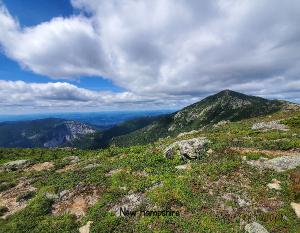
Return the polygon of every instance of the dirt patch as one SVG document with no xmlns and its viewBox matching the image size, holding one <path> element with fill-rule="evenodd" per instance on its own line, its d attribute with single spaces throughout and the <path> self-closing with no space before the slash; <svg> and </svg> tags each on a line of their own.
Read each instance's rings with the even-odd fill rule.
<svg viewBox="0 0 300 233">
<path fill-rule="evenodd" d="M 59 215 L 67 213 L 73 214 L 78 218 L 84 217 L 86 213 L 89 207 L 90 207 L 96 203 L 98 199 L 102 192 L 102 188 L 94 186 L 86 186 L 78 185 L 75 189 L 67 191 L 62 192 L 59 199 L 53 204 L 52 209 L 52 214 L 55 215 Z"/>
<path fill-rule="evenodd" d="M 45 163 L 41 163 L 35 164 L 30 167 L 24 170 L 27 171 L 39 171 L 48 170 L 54 167 L 54 166 L 53 162 L 43 162 Z"/>
<path fill-rule="evenodd" d="M 61 173 L 69 171 L 72 171 L 76 169 L 76 164 L 70 164 L 68 165 L 67 165 L 64 167 L 60 169 L 56 170 L 56 172 Z"/>
<path fill-rule="evenodd" d="M 5 206 L 8 210 L 1 218 L 5 219 L 6 217 L 15 213 L 23 209 L 27 206 L 27 200 L 23 199 L 22 199 L 18 201 L 18 197 L 27 193 L 36 191 L 36 188 L 33 187 L 28 180 L 21 180 L 19 184 L 16 186 L 1 193 L 0 194 L 0 206 Z"/>
<path fill-rule="evenodd" d="M 274 198 L 268 198 L 260 200 L 259 207 L 260 210 L 264 212 L 273 212 L 277 211 L 280 207 L 282 207 L 284 203 L 282 201 L 278 200 L 277 199 L 273 197 Z"/>
</svg>

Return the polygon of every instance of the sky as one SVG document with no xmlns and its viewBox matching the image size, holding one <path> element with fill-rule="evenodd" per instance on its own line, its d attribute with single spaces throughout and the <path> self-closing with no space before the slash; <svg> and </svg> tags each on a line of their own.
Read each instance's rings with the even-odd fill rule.
<svg viewBox="0 0 300 233">
<path fill-rule="evenodd" d="M 152 0 L 0 0 L 0 114 L 13 113 L 124 110 L 151 109 L 178 109 L 224 89 L 228 89 L 272 99 L 283 99 L 300 103 L 300 1 L 296 0 L 283 1 L 273 0 Z"/>
</svg>

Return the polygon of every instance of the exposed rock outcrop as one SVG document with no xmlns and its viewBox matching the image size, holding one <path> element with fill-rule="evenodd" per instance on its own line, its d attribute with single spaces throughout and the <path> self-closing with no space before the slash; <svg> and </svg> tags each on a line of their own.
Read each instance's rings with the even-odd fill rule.
<svg viewBox="0 0 300 233">
<path fill-rule="evenodd" d="M 59 215 L 67 213 L 73 214 L 78 218 L 79 218 L 83 217 L 86 213 L 89 207 L 95 204 L 97 201 L 102 191 L 101 187 L 91 186 L 78 185 L 72 190 L 68 190 L 62 191 L 59 195 L 59 199 L 53 204 L 52 209 L 52 214 L 55 215 Z"/>
<path fill-rule="evenodd" d="M 79 232 L 82 233 L 89 233 L 90 231 L 90 227 L 93 222 L 92 221 L 88 221 L 87 224 L 79 228 Z"/>
<path fill-rule="evenodd" d="M 123 216 L 123 214 L 122 210 L 125 211 L 135 211 L 144 201 L 145 203 L 145 194 L 143 193 L 135 193 L 128 195 L 121 199 L 120 203 L 113 206 L 109 211 L 113 213 L 115 213 L 116 216 Z"/>
<path fill-rule="evenodd" d="M 181 170 L 190 170 L 191 169 L 191 165 L 189 163 L 187 164 L 179 165 L 175 167 L 176 169 Z"/>
<path fill-rule="evenodd" d="M 256 222 L 252 222 L 254 223 L 247 224 L 245 227 L 245 231 L 248 233 L 268 233 L 268 232 L 265 228 L 265 227 L 260 224 Z"/>
<path fill-rule="evenodd" d="M 261 130 L 265 131 L 272 130 L 276 130 L 287 131 L 289 130 L 288 126 L 285 125 L 280 123 L 280 121 L 271 121 L 269 122 L 261 122 L 253 124 L 252 127 L 253 130 Z"/>
<path fill-rule="evenodd" d="M 300 203 L 296 203 L 292 202 L 291 205 L 292 209 L 294 210 L 296 215 L 297 215 L 298 218 L 300 218 Z"/>
<path fill-rule="evenodd" d="M 23 169 L 28 166 L 30 165 L 30 161 L 28 160 L 17 160 L 15 161 L 11 161 L 6 163 L 1 166 L 0 171 L 13 171 Z"/>
<path fill-rule="evenodd" d="M 300 166 L 300 154 L 296 154 L 298 155 L 290 156 L 285 156 L 279 157 L 272 159 L 265 159 L 265 158 L 253 161 L 247 161 L 248 164 L 262 169 L 267 168 L 277 170 L 275 171 L 280 172 L 296 168 L 298 166 Z"/>
</svg>

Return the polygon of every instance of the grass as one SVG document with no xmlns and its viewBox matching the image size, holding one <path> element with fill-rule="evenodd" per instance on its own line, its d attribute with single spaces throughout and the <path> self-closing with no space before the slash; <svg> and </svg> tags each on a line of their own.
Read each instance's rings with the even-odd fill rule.
<svg viewBox="0 0 300 233">
<path fill-rule="evenodd" d="M 287 150 L 300 148 L 299 129 L 297 113 L 274 113 L 271 118 L 265 117 L 255 118 L 232 123 L 216 128 L 205 129 L 192 135 L 187 135 L 179 140 L 202 136 L 207 136 L 211 142 L 210 147 L 214 152 L 192 163 L 190 170 L 178 170 L 174 167 L 183 163 L 179 157 L 169 160 L 164 157 L 163 152 L 164 148 L 171 143 L 179 139 L 175 137 L 161 140 L 153 144 L 129 147 L 113 147 L 103 150 L 72 150 L 54 149 L 50 150 L 34 149 L 0 149 L 0 164 L 10 161 L 21 159 L 28 159 L 34 163 L 50 161 L 55 164 L 55 168 L 38 172 L 17 170 L 0 174 L 0 194 L 18 184 L 21 177 L 28 179 L 38 191 L 26 193 L 17 197 L 17 201 L 27 201 L 27 207 L 5 219 L 0 219 L 0 232 L 78 232 L 78 228 L 88 221 L 93 221 L 90 232 L 243 232 L 245 223 L 256 221 L 265 226 L 269 232 L 299 232 L 300 223 L 290 206 L 290 202 L 300 202 L 300 168 L 281 173 L 277 173 L 271 170 L 262 171 L 250 166 L 243 162 L 242 157 L 246 156 L 248 160 L 256 160 L 267 155 L 259 153 L 240 154 L 227 149 L 231 147 L 240 147 L 275 150 Z M 54 200 L 50 200 L 45 197 L 46 192 L 58 194 L 62 191 L 75 188 L 79 184 L 100 186 L 103 191 L 97 203 L 89 208 L 85 217 L 78 220 L 69 213 L 54 217 L 51 213 L 51 207 Z M 126 195 L 138 192 L 144 192 L 147 198 L 147 205 L 143 207 L 149 210 L 176 210 L 180 212 L 180 216 L 147 216 L 117 217 L 108 210 Z M 252 124 L 259 121 L 281 119 L 289 119 L 282 122 L 289 126 L 290 130 L 286 132 L 278 131 L 268 131 L 264 132 L 251 130 Z M 80 160 L 74 170 L 59 173 L 54 171 L 68 165 L 68 156 L 78 156 Z M 281 181 L 282 191 L 270 190 L 266 185 L 276 179 Z M 239 206 L 238 199 L 242 199 L 248 204 L 244 206 Z M 94 168 L 84 169 L 88 164 L 98 164 Z M 7 210 L 3 205 L 0 209 L 0 214 L 4 214 Z M 231 200 L 223 199 L 230 194 L 236 197 Z M 121 170 L 108 177 L 109 172 L 117 169 Z M 232 207 L 232 212 L 228 211 L 228 207 Z M 266 213 L 263 209 L 269 208 Z M 154 188 L 157 183 L 161 184 Z"/>
</svg>

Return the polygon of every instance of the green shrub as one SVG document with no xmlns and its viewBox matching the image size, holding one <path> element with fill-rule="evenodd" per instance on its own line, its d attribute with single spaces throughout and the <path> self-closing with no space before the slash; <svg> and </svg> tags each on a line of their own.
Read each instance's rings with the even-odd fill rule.
<svg viewBox="0 0 300 233">
<path fill-rule="evenodd" d="M 3 216 L 9 209 L 8 208 L 4 206 L 0 206 L 0 216 Z"/>
<path fill-rule="evenodd" d="M 4 182 L 0 184 L 0 192 L 7 190 L 17 185 L 15 184 L 17 183 L 11 182 Z"/>
</svg>

